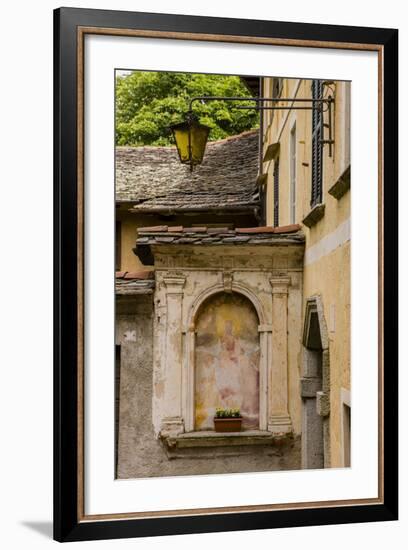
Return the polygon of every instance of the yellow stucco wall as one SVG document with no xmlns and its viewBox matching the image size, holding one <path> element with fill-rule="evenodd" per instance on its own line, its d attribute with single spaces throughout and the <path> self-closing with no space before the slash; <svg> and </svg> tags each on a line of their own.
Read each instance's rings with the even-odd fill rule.
<svg viewBox="0 0 408 550">
<path fill-rule="evenodd" d="M 149 225 L 150 222 L 148 223 L 138 216 L 126 212 L 117 213 L 117 219 L 121 224 L 121 235 L 120 239 L 121 247 L 121 252 L 120 271 L 136 271 L 149 270 L 151 267 L 143 265 L 137 256 L 134 254 L 133 249 L 135 247 L 137 228 L 138 226 Z M 157 225 L 154 221 L 151 225 Z"/>
<path fill-rule="evenodd" d="M 327 192 L 350 163 L 349 132 L 349 105 L 350 83 L 334 82 L 333 131 L 335 142 L 331 159 L 327 144 L 323 149 L 323 200 L 325 211 L 323 218 L 310 228 L 302 226 L 306 239 L 303 291 L 303 312 L 307 298 L 319 294 L 323 304 L 325 321 L 328 328 L 331 382 L 330 407 L 330 424 L 331 467 L 343 466 L 341 399 L 341 389 L 350 390 L 350 242 L 347 229 L 350 216 L 350 190 L 338 200 Z M 312 169 L 311 164 L 311 111 L 264 111 L 264 153 L 270 144 L 279 142 L 279 225 L 301 223 L 310 211 Z M 291 131 L 296 124 L 296 197 L 295 220 L 290 217 L 290 151 Z M 311 98 L 311 80 L 284 79 L 281 97 Z M 273 225 L 274 215 L 273 177 L 274 160 L 264 163 L 264 170 L 267 174 L 267 225 Z M 270 97 L 273 79 L 264 79 L 264 95 Z M 326 114 L 323 122 L 329 122 Z M 329 136 L 325 128 L 325 140 Z M 301 356 L 299 369 L 301 373 Z"/>
<path fill-rule="evenodd" d="M 152 270 L 154 266 L 147 266 L 143 265 L 133 251 L 136 241 L 137 230 L 139 227 L 169 225 L 170 226 L 177 226 L 206 225 L 210 223 L 217 224 L 231 224 L 237 227 L 247 227 L 255 225 L 253 217 L 242 215 L 238 216 L 230 215 L 216 215 L 204 217 L 200 215 L 194 216 L 173 216 L 168 220 L 162 217 L 144 214 L 134 214 L 128 211 L 131 205 L 123 205 L 120 209 L 118 208 L 116 212 L 116 220 L 121 223 L 120 248 L 121 252 L 120 271 L 135 271 Z"/>
</svg>

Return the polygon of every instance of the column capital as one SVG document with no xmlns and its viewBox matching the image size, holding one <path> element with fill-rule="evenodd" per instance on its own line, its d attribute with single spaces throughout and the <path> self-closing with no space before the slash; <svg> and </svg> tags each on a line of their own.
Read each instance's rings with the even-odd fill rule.
<svg viewBox="0 0 408 550">
<path fill-rule="evenodd" d="M 290 286 L 291 282 L 291 278 L 288 276 L 283 276 L 281 277 L 273 277 L 269 279 L 270 284 L 272 288 L 272 294 L 287 294 L 288 292 L 288 287 Z"/>
<path fill-rule="evenodd" d="M 166 287 L 166 293 L 169 294 L 182 294 L 184 285 L 185 285 L 186 277 L 182 276 L 178 276 L 176 277 L 165 277 L 164 276 L 163 281 Z"/>
</svg>

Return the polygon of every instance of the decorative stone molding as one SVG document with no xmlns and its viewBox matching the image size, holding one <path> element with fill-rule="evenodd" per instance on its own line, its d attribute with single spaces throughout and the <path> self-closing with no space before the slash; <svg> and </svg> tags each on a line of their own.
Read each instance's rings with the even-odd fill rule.
<svg viewBox="0 0 408 550">
<path fill-rule="evenodd" d="M 288 288 L 291 283 L 291 281 L 290 277 L 272 277 L 271 279 L 270 277 L 270 282 L 272 289 L 272 294 L 288 294 Z"/>
<path fill-rule="evenodd" d="M 165 289 L 166 307 L 165 343 L 164 370 L 164 387 L 165 405 L 164 409 L 167 414 L 162 418 L 160 433 L 162 437 L 175 436 L 184 432 L 184 422 L 182 416 L 182 389 L 180 384 L 182 373 L 182 308 L 183 288 L 186 282 L 186 278 L 177 274 L 178 276 L 167 276 L 163 277 L 163 281 Z"/>
<path fill-rule="evenodd" d="M 351 181 L 350 176 L 351 169 L 350 164 L 334 184 L 327 192 L 338 200 L 350 189 L 350 185 Z"/>
<path fill-rule="evenodd" d="M 290 277 L 286 276 L 274 277 L 269 279 L 272 295 L 272 322 L 274 329 L 272 333 L 272 342 L 273 356 L 270 364 L 269 381 L 270 383 L 269 400 L 268 431 L 277 434 L 288 433 L 292 431 L 292 424 L 288 410 L 288 339 L 287 335 L 288 325 L 288 294 L 291 281 Z"/>
<path fill-rule="evenodd" d="M 292 422 L 289 414 L 282 414 L 280 415 L 273 415 L 269 417 L 268 422 L 268 431 L 277 436 L 284 434 L 288 434 L 293 431 Z"/>
<path fill-rule="evenodd" d="M 232 289 L 233 275 L 230 271 L 224 271 L 223 275 L 223 279 L 224 291 L 228 293 L 232 293 Z"/>
<path fill-rule="evenodd" d="M 182 277 L 165 277 L 164 276 L 163 281 L 166 287 L 166 293 L 167 295 L 174 294 L 183 294 L 183 289 L 186 279 L 184 276 Z"/>
<path fill-rule="evenodd" d="M 270 324 L 260 324 L 258 327 L 258 332 L 272 332 L 272 325 Z"/>
<path fill-rule="evenodd" d="M 267 383 L 268 377 L 267 372 L 270 361 L 271 347 L 268 342 L 271 324 L 265 323 L 267 317 L 264 306 L 255 293 L 241 283 L 232 282 L 232 273 L 227 272 L 228 277 L 227 280 L 229 292 L 235 292 L 243 295 L 249 299 L 257 312 L 258 318 L 261 322 L 257 329 L 260 334 L 260 361 L 259 368 L 260 376 L 259 380 L 260 392 L 260 401 L 259 430 L 267 430 Z M 194 389 L 195 379 L 194 375 L 195 367 L 195 333 L 191 336 L 186 334 L 185 365 L 185 428 L 187 432 L 194 431 Z M 187 319 L 187 326 L 195 326 L 195 319 L 203 303 L 212 296 L 221 292 L 225 292 L 225 276 L 226 272 L 222 272 L 223 283 L 210 286 L 197 296 L 189 308 Z"/>
<path fill-rule="evenodd" d="M 303 219 L 302 223 L 308 227 L 309 228 L 310 228 L 323 218 L 325 210 L 325 205 L 323 204 L 316 204 L 312 209 L 304 219 Z"/>
<path fill-rule="evenodd" d="M 162 423 L 160 434 L 161 438 L 171 438 L 176 437 L 180 434 L 184 433 L 184 420 L 180 417 L 166 417 L 168 418 L 163 418 Z"/>
<path fill-rule="evenodd" d="M 168 445 L 178 445 L 191 440 L 191 445 L 202 442 L 211 446 L 212 432 L 203 439 L 195 437 L 195 391 L 197 318 L 206 301 L 218 293 L 237 293 L 247 298 L 252 304 L 258 317 L 259 355 L 259 425 L 254 436 L 244 440 L 251 444 L 260 441 L 289 436 L 293 431 L 293 425 L 288 406 L 288 368 L 297 371 L 293 358 L 289 368 L 288 339 L 288 319 L 299 319 L 301 312 L 301 296 L 297 288 L 293 290 L 291 284 L 296 270 L 297 286 L 301 285 L 303 249 L 297 243 L 293 245 L 285 242 L 285 246 L 270 247 L 257 254 L 254 247 L 234 247 L 221 245 L 211 249 L 199 246 L 192 248 L 190 252 L 171 245 L 172 268 L 167 261 L 170 251 L 168 245 L 155 245 L 156 281 L 155 298 L 156 312 L 154 328 L 153 423 L 155 433 Z M 296 323 L 298 334 L 293 337 L 300 339 L 300 325 Z M 287 307 L 291 299 L 290 313 Z M 181 436 L 183 443 L 177 443 Z M 293 270 L 289 276 L 288 269 Z"/>
<path fill-rule="evenodd" d="M 318 319 L 320 332 L 321 344 L 321 348 L 324 350 L 328 349 L 329 344 L 328 333 L 327 325 L 325 320 L 323 308 L 323 303 L 320 295 L 314 295 L 306 300 L 304 323 L 303 334 L 302 340 L 305 347 L 307 347 L 309 339 L 311 316 L 313 313 L 317 313 Z"/>
</svg>

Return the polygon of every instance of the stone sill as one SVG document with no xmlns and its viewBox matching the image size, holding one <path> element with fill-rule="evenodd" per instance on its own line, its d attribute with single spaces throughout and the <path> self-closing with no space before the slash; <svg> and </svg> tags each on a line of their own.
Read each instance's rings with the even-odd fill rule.
<svg viewBox="0 0 408 550">
<path fill-rule="evenodd" d="M 338 200 L 350 189 L 350 165 L 346 169 L 334 184 L 327 192 Z"/>
<path fill-rule="evenodd" d="M 307 216 L 303 219 L 303 224 L 310 228 L 323 218 L 325 209 L 325 204 L 321 203 L 323 204 L 318 204 L 314 206 Z"/>
<path fill-rule="evenodd" d="M 239 432 L 222 432 L 207 431 L 189 432 L 173 437 L 167 438 L 167 446 L 180 448 L 199 447 L 216 447 L 256 445 L 270 445 L 281 441 L 283 437 L 274 435 L 270 432 L 257 430 L 248 430 Z"/>
</svg>

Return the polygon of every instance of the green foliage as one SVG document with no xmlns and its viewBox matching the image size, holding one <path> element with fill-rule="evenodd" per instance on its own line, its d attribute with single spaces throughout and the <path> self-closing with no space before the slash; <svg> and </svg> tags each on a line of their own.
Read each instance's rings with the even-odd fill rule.
<svg viewBox="0 0 408 550">
<path fill-rule="evenodd" d="M 241 418 L 240 408 L 223 408 L 217 407 L 216 410 L 215 417 L 218 418 Z"/>
<path fill-rule="evenodd" d="M 128 75 L 116 77 L 116 145 L 140 146 L 145 145 L 165 145 L 174 144 L 169 127 L 172 124 L 183 121 L 188 109 L 189 99 L 196 96 L 223 96 L 248 97 L 250 93 L 238 76 L 230 76 L 181 73 L 135 71 Z M 209 140 L 218 140 L 258 126 L 258 115 L 255 110 L 236 110 L 232 102 L 218 101 L 210 101 L 206 103 L 194 102 L 193 109 L 198 116 L 201 123 L 211 127 Z M 253 105 L 253 102 L 243 102 L 242 105 Z"/>
</svg>

